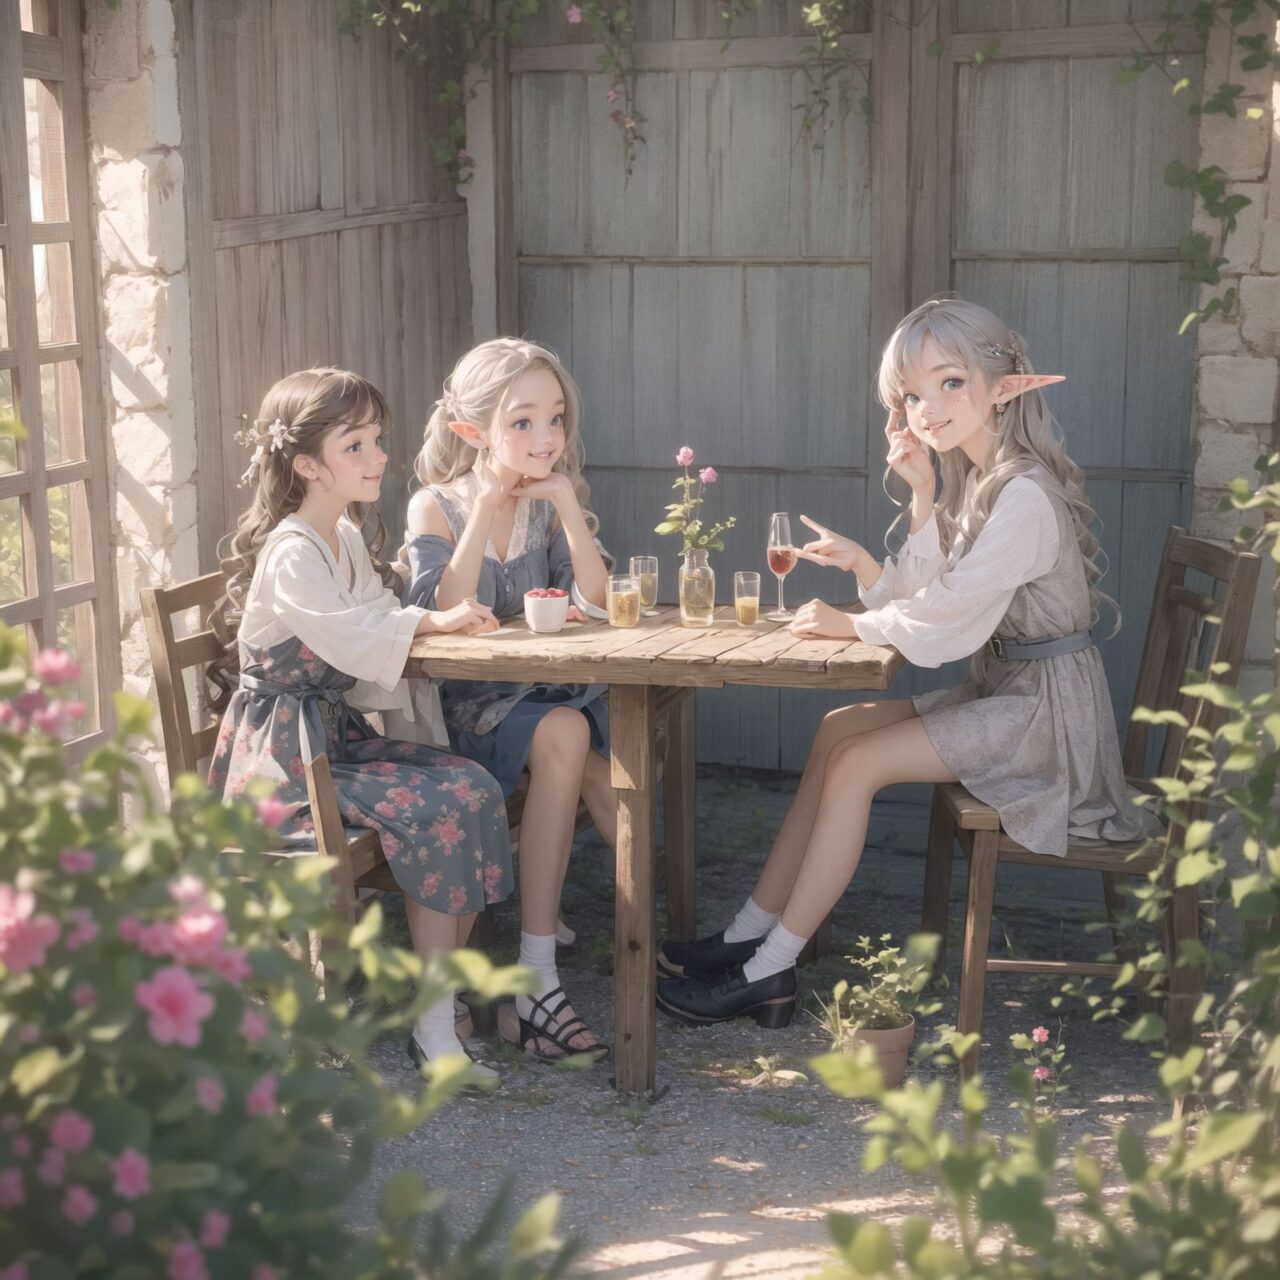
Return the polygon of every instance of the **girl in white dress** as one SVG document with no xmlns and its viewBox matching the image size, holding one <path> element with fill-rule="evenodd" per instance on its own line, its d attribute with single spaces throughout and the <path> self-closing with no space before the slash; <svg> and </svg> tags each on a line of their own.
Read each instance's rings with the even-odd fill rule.
<svg viewBox="0 0 1280 1280">
<path fill-rule="evenodd" d="M 399 584 L 391 570 L 381 577 L 361 532 L 368 516 L 380 533 L 375 507 L 387 459 L 382 444 L 389 411 L 379 391 L 357 375 L 333 369 L 313 369 L 289 375 L 268 390 L 255 424 L 257 447 L 246 479 L 256 481 L 254 499 L 238 525 L 223 566 L 229 588 L 217 614 L 237 636 L 236 688 L 225 711 L 210 771 L 210 787 L 225 798 L 241 794 L 254 778 L 268 778 L 291 811 L 279 830 L 282 841 L 315 844 L 303 769 L 303 751 L 327 752 L 342 817 L 348 826 L 374 829 L 404 898 L 414 949 L 423 954 L 451 951 L 465 942 L 478 909 L 509 896 L 513 882 L 509 833 L 501 787 L 479 764 L 429 747 L 384 739 L 346 699 L 370 709 L 409 709 L 404 667 L 414 636 L 434 632 L 481 632 L 498 626 L 490 610 L 470 600 L 440 611 L 402 605 L 389 583 Z M 408 1045 L 415 1066 L 465 1051 L 456 1034 L 452 993 L 424 1012 Z M 474 1062 L 470 1068 L 474 1083 L 493 1082 L 496 1073 Z"/>
<path fill-rule="evenodd" d="M 900 782 L 960 782 L 998 811 L 1005 832 L 1032 851 L 1062 855 L 1071 836 L 1128 840 L 1146 827 L 1125 783 L 1106 676 L 1090 635 L 1102 602 L 1091 508 L 1039 389 L 1063 378 L 1033 374 L 1021 338 L 989 311 L 970 302 L 947 300 L 924 303 L 901 322 L 884 349 L 878 391 L 887 409 L 888 467 L 911 486 L 909 535 L 896 560 L 880 564 L 862 546 L 803 517 L 819 537 L 799 552 L 805 559 L 854 573 L 866 612 L 848 615 L 816 599 L 801 607 L 790 629 L 798 636 L 845 638 L 896 646 L 910 662 L 929 668 L 973 654 L 971 678 L 959 688 L 843 708 L 824 717 L 798 790 L 751 896 L 726 930 L 693 943 L 667 943 L 660 956 L 659 1006 L 695 1025 L 753 1013 L 762 1026 L 786 1026 L 795 1005 L 795 963 L 806 942 L 845 891 L 861 857 L 871 802 L 881 787 Z"/>
</svg>

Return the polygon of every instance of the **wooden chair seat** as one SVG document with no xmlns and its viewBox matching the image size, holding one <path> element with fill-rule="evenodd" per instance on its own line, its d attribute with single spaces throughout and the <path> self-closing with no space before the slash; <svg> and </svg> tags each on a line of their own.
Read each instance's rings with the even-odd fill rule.
<svg viewBox="0 0 1280 1280">
<path fill-rule="evenodd" d="M 1124 962 L 1137 960 L 1136 947 L 1117 932 L 1122 886 L 1132 875 L 1167 875 L 1168 901 L 1163 926 L 1166 961 L 1166 1019 L 1171 1047 L 1177 1053 L 1189 1045 L 1203 978 L 1198 968 L 1177 962 L 1184 945 L 1199 938 L 1199 906 L 1196 888 L 1171 883 L 1169 849 L 1182 845 L 1184 827 L 1169 823 L 1162 839 L 1126 842 L 1070 841 L 1063 857 L 1032 852 L 1002 832 L 998 813 L 958 783 L 935 785 L 927 853 L 921 929 L 940 935 L 939 967 L 944 959 L 953 851 L 958 842 L 967 858 L 968 871 L 957 1027 L 962 1034 L 981 1032 L 986 974 L 1010 972 L 1115 977 Z M 1218 682 L 1234 684 L 1243 653 L 1260 561 L 1255 554 L 1218 547 L 1173 526 L 1165 540 L 1133 706 L 1179 711 L 1188 726 L 1168 725 L 1157 753 L 1148 723 L 1131 716 L 1122 752 L 1124 772 L 1132 784 L 1149 793 L 1148 756 L 1154 753 L 1153 776 L 1176 776 L 1188 729 L 1215 730 L 1222 712 L 1204 699 L 1182 692 L 1189 673 L 1216 669 Z M 1117 960 L 993 959 L 988 953 L 997 871 L 1003 862 L 1101 873 Z M 975 1045 L 960 1064 L 966 1078 L 978 1068 L 979 1046 Z M 1197 592 L 1187 582 L 1189 572 L 1212 579 L 1212 588 Z"/>
</svg>

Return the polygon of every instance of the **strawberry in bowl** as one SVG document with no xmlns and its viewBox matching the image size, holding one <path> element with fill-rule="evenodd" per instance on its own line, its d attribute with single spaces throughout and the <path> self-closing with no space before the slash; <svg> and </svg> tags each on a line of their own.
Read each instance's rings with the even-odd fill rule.
<svg viewBox="0 0 1280 1280">
<path fill-rule="evenodd" d="M 538 633 L 553 633 L 562 629 L 567 619 L 570 595 L 565 591 L 557 588 L 534 588 L 524 594 L 524 610 L 526 621 L 531 631 Z"/>
</svg>

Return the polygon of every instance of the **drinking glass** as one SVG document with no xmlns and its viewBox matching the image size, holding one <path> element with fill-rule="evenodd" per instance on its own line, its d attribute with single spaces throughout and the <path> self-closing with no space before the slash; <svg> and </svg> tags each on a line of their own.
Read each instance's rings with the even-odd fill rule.
<svg viewBox="0 0 1280 1280">
<path fill-rule="evenodd" d="M 639 585 L 641 612 L 643 616 L 654 616 L 660 611 L 655 607 L 657 598 L 659 565 L 657 556 L 633 556 L 630 560 L 630 573 L 637 581 Z"/>
<path fill-rule="evenodd" d="M 635 577 L 628 575 L 609 575 L 606 585 L 606 599 L 609 625 L 617 627 L 633 627 L 638 625 L 640 617 L 640 587 Z"/>
<path fill-rule="evenodd" d="M 778 606 L 776 611 L 767 615 L 768 619 L 774 621 L 789 621 L 796 615 L 784 607 L 783 579 L 795 567 L 798 558 L 792 540 L 789 516 L 785 511 L 771 515 L 767 549 L 768 564 L 778 581 Z"/>
<path fill-rule="evenodd" d="M 749 571 L 741 571 L 734 574 L 734 590 L 737 621 L 740 626 L 749 627 L 755 625 L 758 619 L 761 578 L 759 572 Z"/>
</svg>

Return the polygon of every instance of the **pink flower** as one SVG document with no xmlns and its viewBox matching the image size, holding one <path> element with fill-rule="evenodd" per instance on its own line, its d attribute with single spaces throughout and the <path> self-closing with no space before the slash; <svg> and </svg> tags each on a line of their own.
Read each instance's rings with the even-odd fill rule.
<svg viewBox="0 0 1280 1280">
<path fill-rule="evenodd" d="M 616 104 L 622 97 L 622 92 L 617 86 L 609 89 L 606 95 L 607 102 L 610 104 Z"/>
<path fill-rule="evenodd" d="M 44 963 L 46 952 L 59 938 L 61 929 L 57 921 L 47 914 L 35 914 L 35 896 L 30 890 L 18 888 L 6 883 L 0 883 L 0 961 L 11 973 L 19 974 Z"/>
<path fill-rule="evenodd" d="M 217 973 L 229 982 L 237 985 L 252 975 L 253 969 L 248 962 L 245 950 L 241 948 L 226 948 L 214 958 L 212 966 Z"/>
<path fill-rule="evenodd" d="M 91 943 L 99 936 L 100 928 L 87 908 L 72 908 L 67 914 L 74 927 L 66 936 L 64 940 L 68 950 L 74 952 Z"/>
<path fill-rule="evenodd" d="M 189 1048 L 197 1047 L 202 1037 L 201 1024 L 213 1013 L 214 1001 L 198 984 L 187 970 L 178 966 L 168 966 L 157 971 L 151 980 L 136 984 L 135 996 L 136 1003 L 150 1014 L 148 1026 L 153 1039 L 160 1044 L 177 1043 Z"/>
<path fill-rule="evenodd" d="M 75 1183 L 67 1188 L 61 1207 L 65 1217 L 75 1225 L 81 1226 L 88 1222 L 96 1213 L 99 1201 L 83 1186 Z"/>
<path fill-rule="evenodd" d="M 29 1271 L 26 1263 L 20 1261 L 15 1263 L 10 1266 L 0 1270 L 0 1280 L 29 1280 Z"/>
<path fill-rule="evenodd" d="M 718 474 L 713 467 L 708 466 L 699 471 L 699 480 L 704 484 L 712 484 L 716 482 L 718 478 Z"/>
<path fill-rule="evenodd" d="M 1035 1068 L 1033 1074 L 1036 1081 L 1042 1082 L 1050 1077 L 1051 1073 L 1051 1069 L 1047 1066 L 1042 1065 Z"/>
<path fill-rule="evenodd" d="M 75 1008 L 82 1009 L 93 1007 L 97 1002 L 97 995 L 96 990 L 90 983 L 82 982 L 75 987 L 72 993 L 72 1002 Z"/>
<path fill-rule="evenodd" d="M 249 1044 L 255 1044 L 266 1038 L 270 1033 L 270 1025 L 267 1019 L 259 1012 L 253 1009 L 246 1009 L 243 1014 L 240 1026 L 240 1033 Z"/>
<path fill-rule="evenodd" d="M 55 1147 L 49 1147 L 44 1152 L 39 1166 L 37 1170 L 37 1178 L 46 1188 L 61 1185 L 65 1175 L 66 1157 L 63 1151 Z"/>
<path fill-rule="evenodd" d="M 128 1210 L 119 1210 L 112 1214 L 110 1221 L 110 1230 L 112 1235 L 118 1237 L 127 1237 L 133 1233 L 135 1225 L 134 1215 Z"/>
<path fill-rule="evenodd" d="M 451 911 L 460 913 L 467 906 L 467 896 L 466 891 L 463 887 L 455 885 L 449 890 L 448 901 L 449 907 Z"/>
<path fill-rule="evenodd" d="M 63 850 L 59 856 L 59 863 L 63 870 L 69 874 L 80 874 L 92 872 L 96 865 L 96 854 L 90 850 L 76 848 Z"/>
<path fill-rule="evenodd" d="M 51 736 L 57 737 L 62 735 L 66 729 L 70 718 L 63 704 L 56 699 L 46 707 L 35 712 L 31 719 L 34 727 Z"/>
<path fill-rule="evenodd" d="M 210 1249 L 222 1248 L 225 1244 L 230 1230 L 231 1220 L 227 1214 L 217 1209 L 210 1209 L 205 1214 L 202 1222 L 200 1234 L 200 1244 Z"/>
<path fill-rule="evenodd" d="M 141 927 L 136 943 L 145 954 L 155 957 L 169 954 L 172 950 L 172 926 L 166 921 L 156 921 Z"/>
<path fill-rule="evenodd" d="M 290 814 L 291 807 L 273 795 L 257 801 L 257 815 L 260 822 L 264 825 L 271 828 L 278 828 Z"/>
<path fill-rule="evenodd" d="M 566 21 L 571 25 L 577 25 L 581 23 L 583 18 L 583 13 L 581 7 L 577 5 L 570 5 L 566 10 Z"/>
<path fill-rule="evenodd" d="M 202 907 L 206 906 L 206 886 L 197 876 L 185 874 L 170 882 L 169 891 L 172 898 L 182 906 Z"/>
<path fill-rule="evenodd" d="M 121 941 L 131 944 L 139 944 L 143 933 L 143 925 L 137 917 L 130 915 L 121 918 L 117 925 L 117 934 Z"/>
<path fill-rule="evenodd" d="M 212 967 L 220 953 L 222 941 L 229 929 L 225 915 L 206 907 L 196 907 L 183 911 L 172 924 L 171 945 L 173 957 L 182 964 L 201 967 Z"/>
<path fill-rule="evenodd" d="M 276 1090 L 279 1082 L 274 1074 L 268 1074 L 263 1076 L 247 1095 L 246 1102 L 246 1113 L 250 1116 L 264 1116 L 273 1114 L 277 1108 Z"/>
<path fill-rule="evenodd" d="M 18 1207 L 25 1203 L 25 1192 L 20 1171 L 16 1168 L 10 1167 L 0 1171 L 0 1209 L 8 1209 Z"/>
<path fill-rule="evenodd" d="M 1041 1026 L 1034 1029 L 1031 1034 L 1031 1039 L 1038 1044 L 1044 1044 L 1048 1042 L 1049 1038 L 1049 1032 L 1046 1027 Z"/>
<path fill-rule="evenodd" d="M 54 1146 L 68 1152 L 77 1153 L 85 1151 L 92 1142 L 94 1131 L 94 1123 L 80 1113 L 70 1108 L 57 1114 L 50 1123 L 50 1139 Z"/>
<path fill-rule="evenodd" d="M 61 649 L 46 649 L 37 653 L 32 661 L 32 671 L 36 678 L 45 685 L 58 686 L 74 682 L 80 676 L 80 668 L 70 654 Z"/>
<path fill-rule="evenodd" d="M 186 1240 L 176 1244 L 171 1251 L 167 1273 L 169 1280 L 208 1280 L 208 1274 L 204 1264 L 204 1256 L 194 1241 Z"/>
<path fill-rule="evenodd" d="M 198 1105 L 209 1114 L 217 1114 L 221 1109 L 225 1100 L 225 1091 L 221 1083 L 215 1078 L 211 1076 L 203 1076 L 197 1082 L 195 1088 Z"/>
<path fill-rule="evenodd" d="M 150 1174 L 151 1167 L 149 1159 L 135 1148 L 130 1147 L 125 1149 L 117 1159 L 110 1162 L 113 1175 L 113 1191 L 122 1199 L 135 1200 L 151 1191 Z"/>
<path fill-rule="evenodd" d="M 688 467 L 694 462 L 695 458 L 693 450 L 688 446 L 682 446 L 677 453 L 676 458 L 677 465 L 684 467 Z"/>
<path fill-rule="evenodd" d="M 275 1269 L 268 1264 L 262 1263 L 256 1266 L 253 1270 L 251 1280 L 277 1280 L 277 1273 Z"/>
<path fill-rule="evenodd" d="M 33 1044 L 38 1041 L 40 1035 L 38 1027 L 33 1023 L 27 1023 L 22 1026 L 19 1031 L 19 1039 L 22 1044 L 27 1045 Z"/>
<path fill-rule="evenodd" d="M 11 1141 L 11 1146 L 13 1153 L 21 1158 L 25 1159 L 31 1155 L 32 1148 L 32 1144 L 30 1136 L 26 1134 L 16 1134 Z"/>
</svg>

